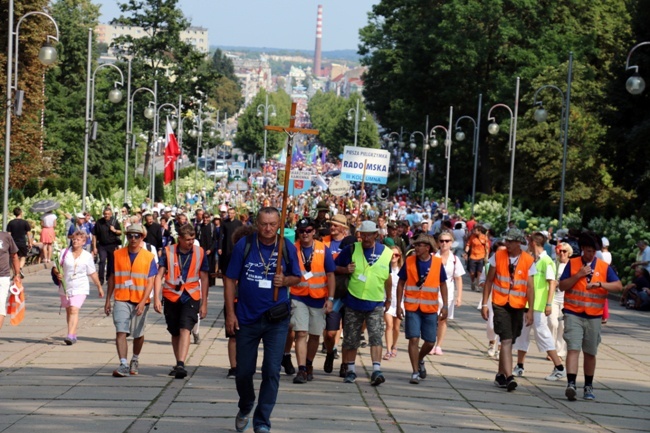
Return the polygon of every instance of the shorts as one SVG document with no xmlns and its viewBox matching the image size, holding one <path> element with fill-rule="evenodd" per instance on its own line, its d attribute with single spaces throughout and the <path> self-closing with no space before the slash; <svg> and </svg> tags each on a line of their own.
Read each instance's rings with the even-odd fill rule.
<svg viewBox="0 0 650 433">
<path fill-rule="evenodd" d="M 366 323 L 369 340 L 369 346 L 382 346 L 383 328 L 384 323 L 383 318 L 384 306 L 379 306 L 371 311 L 359 311 L 346 307 L 345 311 L 343 349 L 356 350 L 360 345 L 361 336 L 364 322 Z"/>
<path fill-rule="evenodd" d="M 637 295 L 639 300 L 639 306 L 637 309 L 641 311 L 646 311 L 650 310 L 650 295 L 643 290 L 639 290 Z"/>
<path fill-rule="evenodd" d="M 516 342 L 513 346 L 513 350 L 519 350 L 527 352 L 529 348 L 531 330 L 534 330 L 537 347 L 540 352 L 545 352 L 556 349 L 554 339 L 548 326 L 548 319 L 544 312 L 534 311 L 533 314 L 534 318 L 534 322 L 532 326 L 524 326 L 521 333 L 518 337 Z"/>
<path fill-rule="evenodd" d="M 146 305 L 143 313 L 141 316 L 137 316 L 135 311 L 137 304 L 124 301 L 115 301 L 113 308 L 113 319 L 117 334 L 118 333 L 126 333 L 128 337 L 130 334 L 134 339 L 139 338 L 144 336 L 144 333 L 146 318 L 149 308 L 149 304 Z"/>
<path fill-rule="evenodd" d="M 17 245 L 18 250 L 17 255 L 19 258 L 26 257 L 27 257 L 28 253 L 29 253 L 30 249 L 27 244 L 21 245 Z"/>
<path fill-rule="evenodd" d="M 482 273 L 484 266 L 484 260 L 482 259 L 477 260 L 469 259 L 468 262 L 468 272 L 469 274 Z"/>
<path fill-rule="evenodd" d="M 494 325 L 494 332 L 499 336 L 501 340 L 510 340 L 514 343 L 521 333 L 523 326 L 524 309 L 516 309 L 507 304 L 504 306 L 500 306 L 493 304 L 494 317 L 493 321 Z"/>
<path fill-rule="evenodd" d="M 341 322 L 344 317 L 344 308 L 341 308 L 338 312 L 332 311 L 326 315 L 325 320 L 326 324 L 325 325 L 325 330 L 330 331 L 338 331 L 341 327 Z"/>
<path fill-rule="evenodd" d="M 291 314 L 290 325 L 293 330 L 302 332 L 307 331 L 311 335 L 320 336 L 325 328 L 325 314 L 323 309 L 311 307 L 300 301 L 293 299 L 291 301 Z"/>
<path fill-rule="evenodd" d="M 66 300 L 66 296 L 60 294 L 61 306 L 62 308 L 75 307 L 80 309 L 84 303 L 88 295 L 82 294 L 70 296 Z"/>
<path fill-rule="evenodd" d="M 0 316 L 6 316 L 7 307 L 7 303 L 11 279 L 10 277 L 0 277 Z"/>
<path fill-rule="evenodd" d="M 172 302 L 167 299 L 164 299 L 163 304 L 163 314 L 164 314 L 168 332 L 173 336 L 180 336 L 180 330 L 183 329 L 191 331 L 198 321 L 198 317 L 200 305 L 200 300 L 195 300 L 191 298 L 184 303 L 179 300 L 175 302 Z"/>
<path fill-rule="evenodd" d="M 566 343 L 568 351 L 578 351 L 582 350 L 584 353 L 596 356 L 598 346 L 601 341 L 601 333 L 602 317 L 590 318 L 585 318 L 569 313 L 564 313 L 564 339 Z"/>
<path fill-rule="evenodd" d="M 405 324 L 404 324 L 406 339 L 421 338 L 426 342 L 431 343 L 435 343 L 437 336 L 438 313 L 424 313 L 419 310 L 417 311 L 405 311 Z"/>
</svg>

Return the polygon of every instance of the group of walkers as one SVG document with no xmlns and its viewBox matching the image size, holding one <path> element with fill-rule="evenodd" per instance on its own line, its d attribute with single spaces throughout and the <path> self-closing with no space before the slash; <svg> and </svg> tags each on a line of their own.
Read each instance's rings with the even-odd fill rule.
<svg viewBox="0 0 650 433">
<path fill-rule="evenodd" d="M 293 212 L 283 224 L 277 207 L 264 206 L 253 216 L 222 205 L 214 216 L 199 208 L 191 219 L 182 210 L 160 205 L 131 215 L 128 208 L 121 208 L 122 217 L 115 217 L 109 207 L 91 229 L 84 226 L 87 215 L 80 214 L 69 230 L 70 244 L 57 258 L 61 303 L 66 309 L 69 328 L 65 344 L 75 344 L 79 311 L 93 282 L 101 298 L 106 281 L 105 313 L 114 317 L 119 364 L 113 375 L 119 377 L 138 374 L 149 305 L 153 302 L 155 312 L 164 314 L 176 362 L 169 374 L 182 380 L 188 373 L 185 365 L 192 333 L 201 318 L 206 317 L 209 288 L 220 275 L 224 281 L 225 323 L 231 369 L 227 375 L 235 378 L 239 399 L 236 429 L 243 432 L 252 422 L 255 432 L 271 431 L 270 417 L 278 394 L 280 370 L 294 376 L 293 383 L 300 385 L 314 380 L 314 362 L 322 337 L 325 355 L 323 371 L 331 375 L 336 358 L 341 360 L 339 374 L 345 383 L 355 383 L 358 378 L 356 361 L 359 349 L 369 345 L 372 367 L 370 386 L 379 386 L 387 380 L 381 364 L 398 356 L 397 341 L 403 323 L 411 367 L 407 380 L 415 386 L 427 378 L 426 355 L 442 355 L 447 324 L 463 301 L 463 277 L 467 265 L 473 290 L 482 291 L 481 316 L 488 322 L 489 356 L 500 356 L 494 384 L 511 392 L 517 387 L 516 377 L 523 376 L 531 329 L 539 347 L 555 365 L 547 380 L 567 379 L 566 398 L 576 400 L 579 354 L 584 353 L 584 399 L 594 399 L 593 378 L 607 293 L 623 290 L 615 271 L 595 253 L 603 248 L 601 239 L 586 231 L 569 243 L 558 239 L 553 250 L 548 232 L 525 233 L 511 226 L 500 238 L 491 237 L 489 227 L 473 220 L 465 221 L 438 208 L 430 221 L 426 208 L 403 206 L 399 200 L 376 215 L 352 210 L 335 198 L 321 195 L 313 211 Z M 263 343 L 262 381 L 255 410 L 256 395 L 253 381 L 259 344 Z M 293 226 L 296 238 L 280 241 L 278 230 Z M 133 337 L 132 358 L 128 359 L 127 336 Z M 297 371 L 292 362 L 291 347 L 295 347 Z M 517 350 L 517 362 L 513 367 L 512 350 Z M 336 350 L 342 334 L 341 354 Z"/>
</svg>

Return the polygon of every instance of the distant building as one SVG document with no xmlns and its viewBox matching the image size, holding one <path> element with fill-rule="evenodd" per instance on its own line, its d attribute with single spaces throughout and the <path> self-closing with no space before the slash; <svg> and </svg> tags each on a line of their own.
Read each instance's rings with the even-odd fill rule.
<svg viewBox="0 0 650 433">
<path fill-rule="evenodd" d="M 110 46 L 116 38 L 123 36 L 130 36 L 134 38 L 141 38 L 146 36 L 150 36 L 142 27 L 134 26 L 128 26 L 108 24 L 100 24 L 94 29 L 99 43 L 105 43 Z M 181 40 L 194 46 L 199 52 L 209 54 L 208 29 L 201 27 L 190 27 L 186 30 L 180 33 Z M 109 47 L 109 55 L 114 54 Z"/>
<path fill-rule="evenodd" d="M 242 89 L 242 96 L 244 99 L 244 106 L 249 105 L 262 88 L 269 92 L 272 91 L 273 85 L 271 68 L 265 55 L 262 55 L 260 59 L 245 59 L 231 53 L 226 53 L 226 56 L 232 60 L 235 70 L 235 74 L 238 78 Z"/>
</svg>

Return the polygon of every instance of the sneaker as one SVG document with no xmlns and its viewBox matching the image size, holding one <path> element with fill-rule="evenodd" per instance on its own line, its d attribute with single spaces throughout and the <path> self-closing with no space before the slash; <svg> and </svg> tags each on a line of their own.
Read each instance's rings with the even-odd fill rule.
<svg viewBox="0 0 650 433">
<path fill-rule="evenodd" d="M 554 368 L 552 372 L 549 376 L 545 377 L 545 380 L 550 381 L 556 381 L 560 379 L 566 378 L 566 368 L 561 371 L 556 368 Z"/>
<path fill-rule="evenodd" d="M 524 368 L 517 366 L 513 369 L 513 373 L 512 373 L 514 376 L 523 377 L 525 372 Z"/>
<path fill-rule="evenodd" d="M 410 384 L 419 384 L 420 380 L 420 377 L 418 373 L 412 373 L 411 377 L 409 381 Z"/>
<path fill-rule="evenodd" d="M 334 359 L 339 359 L 340 357 L 340 356 L 336 347 L 333 350 L 334 355 Z"/>
<path fill-rule="evenodd" d="M 235 423 L 236 431 L 238 432 L 242 432 L 246 430 L 249 426 L 250 424 L 250 419 L 248 415 L 244 415 L 241 411 L 239 411 L 236 416 Z"/>
<path fill-rule="evenodd" d="M 436 346 L 434 349 L 434 355 L 442 355 L 444 354 L 442 350 L 439 346 Z"/>
<path fill-rule="evenodd" d="M 365 337 L 366 336 L 362 336 L 360 342 L 360 347 L 362 348 L 366 348 L 367 346 L 367 341 Z"/>
<path fill-rule="evenodd" d="M 346 374 L 344 379 L 344 383 L 355 383 L 357 376 L 355 372 L 351 371 L 346 371 Z"/>
<path fill-rule="evenodd" d="M 287 375 L 292 375 L 296 373 L 295 367 L 293 366 L 290 353 L 289 355 L 284 355 L 283 358 L 281 365 L 284 367 L 286 376 Z"/>
<path fill-rule="evenodd" d="M 254 433 L 270 433 L 270 428 L 266 426 L 259 426 L 254 428 Z"/>
<path fill-rule="evenodd" d="M 596 397 L 595 396 L 593 392 L 593 387 L 591 386 L 585 386 L 584 388 L 583 395 L 583 399 L 586 400 L 595 400 Z"/>
<path fill-rule="evenodd" d="M 425 363 L 422 361 L 420 361 L 418 367 L 418 374 L 420 379 L 425 379 L 427 376 L 427 372 L 425 367 Z"/>
<path fill-rule="evenodd" d="M 495 376 L 494 385 L 500 388 L 506 388 L 507 386 L 507 380 L 504 374 L 498 374 Z"/>
<path fill-rule="evenodd" d="M 227 379 L 235 379 L 236 377 L 236 368 L 230 368 L 228 371 L 227 375 Z"/>
<path fill-rule="evenodd" d="M 385 382 L 385 377 L 384 377 L 382 372 L 380 371 L 373 371 L 370 382 L 371 386 L 378 386 L 383 383 Z"/>
<path fill-rule="evenodd" d="M 129 368 L 130 375 L 138 375 L 139 371 L 138 372 L 139 362 L 137 359 L 132 359 L 130 363 Z"/>
<path fill-rule="evenodd" d="M 323 341 L 321 348 L 321 353 L 323 354 L 327 354 L 327 349 L 324 342 Z"/>
<path fill-rule="evenodd" d="M 113 371 L 113 376 L 116 377 L 125 377 L 129 375 L 129 368 L 130 367 L 125 364 L 120 364 L 120 365 L 117 369 Z"/>
<path fill-rule="evenodd" d="M 178 366 L 174 366 L 168 374 L 170 376 L 174 376 L 176 375 L 177 367 Z"/>
<path fill-rule="evenodd" d="M 340 366 L 339 377 L 344 378 L 346 378 L 347 374 L 347 364 L 343 363 Z"/>
<path fill-rule="evenodd" d="M 332 373 L 333 369 L 334 358 L 334 354 L 333 352 L 327 354 L 325 359 L 324 366 L 324 372 L 330 374 L 328 373 Z"/>
<path fill-rule="evenodd" d="M 77 339 L 75 338 L 68 337 L 64 338 L 65 345 L 72 345 L 76 343 L 77 341 Z"/>
<path fill-rule="evenodd" d="M 490 343 L 487 351 L 487 355 L 494 358 L 497 352 L 497 349 L 496 344 L 492 343 Z"/>
<path fill-rule="evenodd" d="M 576 387 L 574 383 L 569 383 L 565 391 L 565 395 L 569 401 L 575 401 L 576 399 L 577 394 Z"/>
<path fill-rule="evenodd" d="M 314 377 L 313 374 L 313 366 L 307 366 L 307 381 L 312 381 Z"/>
<path fill-rule="evenodd" d="M 192 331 L 193 341 L 194 339 L 194 344 L 199 344 L 200 342 L 200 334 L 201 333 Z"/>
<path fill-rule="evenodd" d="M 184 366 L 176 366 L 175 377 L 177 379 L 183 379 L 188 375 L 187 371 Z"/>
<path fill-rule="evenodd" d="M 515 376 L 509 376 L 506 380 L 506 387 L 508 392 L 514 391 L 517 387 L 518 384 L 517 383 L 514 377 Z"/>
<path fill-rule="evenodd" d="M 308 379 L 307 378 L 307 372 L 303 370 L 299 370 L 295 377 L 294 376 L 293 383 L 296 384 L 302 384 L 307 383 Z"/>
</svg>

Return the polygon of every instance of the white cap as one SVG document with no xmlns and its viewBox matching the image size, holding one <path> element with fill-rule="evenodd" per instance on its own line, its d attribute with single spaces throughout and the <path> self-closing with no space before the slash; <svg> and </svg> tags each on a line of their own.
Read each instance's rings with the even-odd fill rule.
<svg viewBox="0 0 650 433">
<path fill-rule="evenodd" d="M 165 207 L 164 207 L 163 211 L 166 212 L 171 212 L 172 208 L 171 210 L 171 207 L 167 206 Z"/>
<path fill-rule="evenodd" d="M 610 243 L 608 239 L 606 237 L 602 237 L 601 242 L 602 242 L 602 246 L 605 247 L 609 247 Z"/>
<path fill-rule="evenodd" d="M 224 204 L 220 206 L 219 211 L 222 212 L 227 212 L 228 208 L 225 204 Z"/>
<path fill-rule="evenodd" d="M 84 214 L 80 212 L 81 213 L 77 213 L 76 216 L 76 218 L 83 219 L 85 219 L 85 215 Z"/>
</svg>

